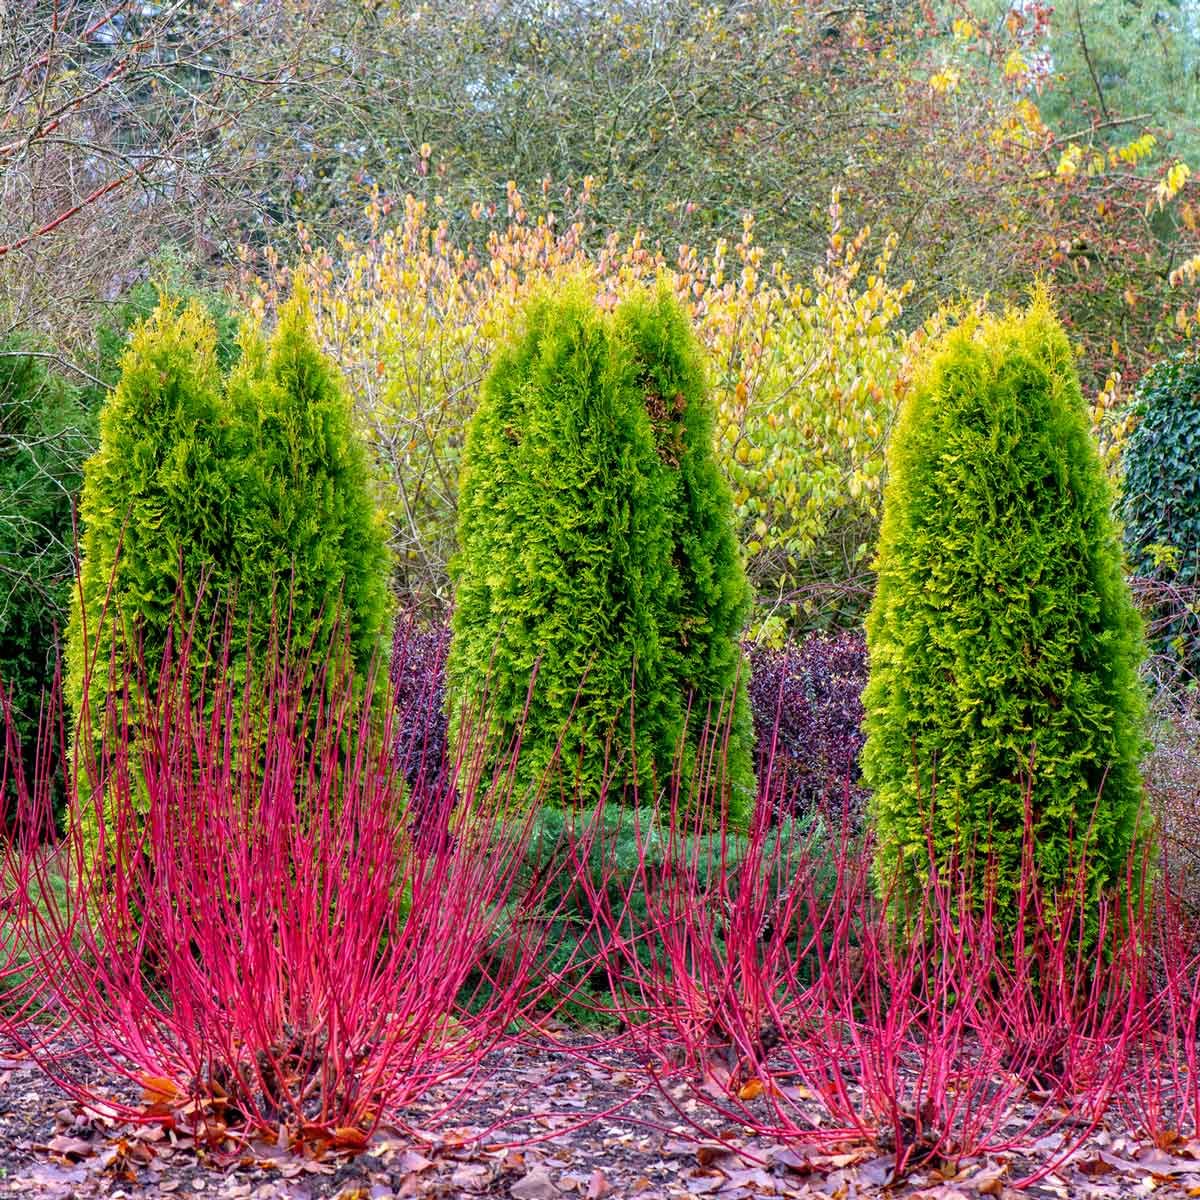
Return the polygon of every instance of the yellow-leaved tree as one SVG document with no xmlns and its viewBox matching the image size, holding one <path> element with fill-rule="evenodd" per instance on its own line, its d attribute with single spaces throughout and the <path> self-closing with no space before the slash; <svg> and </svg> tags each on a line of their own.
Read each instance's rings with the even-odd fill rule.
<svg viewBox="0 0 1200 1200">
<path fill-rule="evenodd" d="M 684 305 L 704 349 L 715 404 L 717 452 L 734 491 L 737 524 L 754 588 L 787 620 L 808 624 L 855 620 L 870 597 L 868 565 L 878 525 L 886 440 L 902 393 L 910 338 L 900 325 L 904 300 L 912 285 L 888 280 L 895 239 L 887 237 L 871 257 L 869 231 L 845 232 L 836 193 L 831 204 L 827 261 L 808 278 L 794 279 L 783 262 L 766 262 L 749 215 L 737 243 L 719 241 L 707 252 L 685 244 L 670 258 L 636 234 L 596 240 L 585 225 L 586 188 L 573 222 L 531 216 L 519 191 L 509 187 L 506 215 L 498 219 L 478 207 L 479 239 L 468 245 L 454 242 L 424 202 L 409 198 L 397 214 L 373 207 L 373 235 L 361 244 L 344 241 L 336 255 L 315 251 L 298 264 L 310 290 L 320 336 L 345 371 L 384 492 L 403 591 L 444 602 L 450 598 L 446 565 L 453 551 L 458 473 L 466 427 L 493 351 L 532 292 L 545 282 L 584 278 L 607 309 L 637 286 L 664 279 Z M 288 272 L 249 282 L 260 304 L 270 304 Z"/>
</svg>

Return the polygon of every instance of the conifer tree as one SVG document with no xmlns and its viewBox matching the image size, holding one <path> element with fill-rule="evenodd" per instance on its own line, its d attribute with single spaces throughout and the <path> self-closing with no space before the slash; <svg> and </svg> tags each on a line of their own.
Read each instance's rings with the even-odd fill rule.
<svg viewBox="0 0 1200 1200">
<path fill-rule="evenodd" d="M 1120 880 L 1139 831 L 1142 795 L 1138 769 L 1144 701 L 1137 674 L 1142 645 L 1140 624 L 1126 585 L 1108 485 L 1089 432 L 1072 350 L 1043 293 L 1038 292 L 1027 311 L 969 320 L 931 350 L 907 399 L 891 446 L 875 597 L 867 624 L 870 658 L 863 773 L 872 788 L 880 887 L 888 889 L 899 871 L 906 890 L 919 891 L 930 866 L 930 843 L 937 863 L 970 862 L 993 870 L 998 921 L 1016 922 L 1028 795 L 1033 860 L 1042 885 L 1053 892 L 1085 858 L 1089 897 Z M 977 901 L 989 872 L 976 868 Z"/>
<path fill-rule="evenodd" d="M 719 756 L 735 822 L 747 820 L 754 800 L 753 728 L 747 696 L 748 672 L 739 644 L 752 601 L 734 528 L 732 495 L 716 460 L 714 414 L 707 388 L 702 353 L 683 308 L 665 285 L 630 295 L 615 311 L 615 330 L 619 352 L 631 360 L 642 405 L 651 421 L 663 481 L 676 586 L 664 592 L 659 620 L 668 654 L 669 669 L 684 702 L 690 707 L 689 741 L 693 747 L 705 728 L 724 744 Z M 685 766 L 693 760 L 690 753 L 683 756 Z"/>
<path fill-rule="evenodd" d="M 228 396 L 242 472 L 232 522 L 240 617 L 251 622 L 252 635 L 261 649 L 273 625 L 299 655 L 314 650 L 320 659 L 344 636 L 359 680 L 377 661 L 376 684 L 383 685 L 391 604 L 388 586 L 389 555 L 373 498 L 365 450 L 354 429 L 350 403 L 335 366 L 320 350 L 313 336 L 306 295 L 300 289 L 282 308 L 277 326 L 267 343 L 256 330 L 244 332 L 242 362 L 229 379 Z"/>
<path fill-rule="evenodd" d="M 461 705 L 487 706 L 491 719 L 477 722 L 493 740 L 490 761 L 500 761 L 511 737 L 521 734 L 518 781 L 525 790 L 538 782 L 558 755 L 554 786 L 571 799 L 594 800 L 607 770 L 619 796 L 628 784 L 664 789 L 680 767 L 684 802 L 728 805 L 734 824 L 746 822 L 754 800 L 751 724 L 739 640 L 750 597 L 734 534 L 731 496 L 717 469 L 702 360 L 684 313 L 667 290 L 633 295 L 606 318 L 581 286 L 562 296 L 542 295 L 527 310 L 523 331 L 497 358 L 470 430 L 460 491 L 458 585 L 448 672 L 453 719 L 462 719 Z M 690 769 L 698 757 L 704 760 L 703 779 Z"/>
<path fill-rule="evenodd" d="M 238 488 L 231 430 L 223 402 L 212 323 L 195 302 L 182 309 L 165 300 L 134 333 L 122 360 L 120 380 L 100 411 L 100 448 L 85 464 L 80 510 L 81 565 L 67 640 L 67 700 L 76 720 L 82 719 L 87 690 L 87 728 L 80 730 L 76 754 L 76 774 L 87 770 L 88 755 L 99 750 L 108 695 L 142 668 L 152 686 L 171 628 L 184 613 L 197 631 L 196 656 L 202 655 L 216 613 L 229 595 L 232 556 L 231 501 Z"/>
<path fill-rule="evenodd" d="M 303 294 L 286 304 L 269 342 L 251 328 L 243 333 L 240 362 L 225 382 L 216 363 L 214 322 L 194 303 L 183 309 L 166 299 L 132 335 L 117 384 L 100 411 L 100 449 L 84 466 L 80 581 L 68 641 L 68 701 L 75 719 L 83 718 L 86 681 L 87 721 L 76 747 L 76 777 L 83 783 L 102 745 L 107 699 L 129 684 L 156 687 L 159 664 L 169 643 L 177 650 L 188 640 L 189 680 L 199 686 L 205 666 L 217 655 L 242 684 L 249 668 L 271 669 L 280 649 L 318 668 L 346 647 L 358 680 L 384 655 L 390 606 L 385 539 L 373 508 L 365 453 L 353 431 L 349 403 L 333 366 L 314 344 Z M 381 661 L 374 679 L 382 691 L 387 669 Z M 132 696 L 134 733 L 141 696 Z"/>
<path fill-rule="evenodd" d="M 474 747 L 485 734 L 491 741 L 490 761 L 500 761 L 512 737 L 522 740 L 515 782 L 525 795 L 544 779 L 567 801 L 594 802 L 607 770 L 619 795 L 630 782 L 649 789 L 654 778 L 665 779 L 682 728 L 680 704 L 664 668 L 670 663 L 659 616 L 679 592 L 671 561 L 668 491 L 657 458 L 653 432 L 627 361 L 617 352 L 610 325 L 581 286 L 558 295 L 542 294 L 529 305 L 519 334 L 497 355 L 468 434 L 460 488 L 456 600 L 447 672 L 454 736 Z"/>
</svg>

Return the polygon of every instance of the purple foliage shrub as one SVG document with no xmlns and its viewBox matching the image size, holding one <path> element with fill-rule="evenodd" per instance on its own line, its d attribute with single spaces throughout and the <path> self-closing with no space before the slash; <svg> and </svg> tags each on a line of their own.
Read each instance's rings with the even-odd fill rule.
<svg viewBox="0 0 1200 1200">
<path fill-rule="evenodd" d="M 751 669 L 749 692 L 754 721 L 757 760 L 763 764 L 773 759 L 771 792 L 789 812 L 806 812 L 823 802 L 841 808 L 848 794 L 852 810 L 859 811 L 863 794 L 859 779 L 858 758 L 863 742 L 861 693 L 868 673 L 865 640 L 861 633 L 845 631 L 835 635 L 815 635 L 777 651 L 750 643 L 745 646 Z M 423 793 L 439 784 L 449 773 L 444 671 L 450 631 L 445 626 L 421 626 L 411 617 L 397 622 L 391 666 L 395 713 L 395 748 L 397 767 L 410 789 L 413 804 L 419 807 Z"/>
<path fill-rule="evenodd" d="M 860 632 L 843 631 L 835 635 L 814 635 L 778 650 L 751 644 L 746 646 L 751 672 L 749 689 L 759 764 L 772 763 L 772 793 L 782 797 L 782 806 L 791 812 L 806 812 L 823 803 L 841 807 L 848 798 L 851 810 L 859 812 L 864 795 L 859 776 L 858 759 L 863 743 L 861 694 L 867 678 L 866 640 Z"/>
<path fill-rule="evenodd" d="M 393 716 L 395 762 L 400 775 L 408 786 L 411 807 L 420 810 L 426 797 L 439 791 L 451 774 L 448 747 L 448 722 L 445 699 L 445 665 L 450 633 L 448 627 L 440 625 L 420 627 L 414 617 L 402 617 L 396 623 L 390 669 L 394 710 Z"/>
</svg>

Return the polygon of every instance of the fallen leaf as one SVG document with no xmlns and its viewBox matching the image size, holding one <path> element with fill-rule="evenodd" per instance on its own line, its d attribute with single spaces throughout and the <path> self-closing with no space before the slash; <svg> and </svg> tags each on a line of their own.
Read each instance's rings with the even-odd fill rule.
<svg viewBox="0 0 1200 1200">
<path fill-rule="evenodd" d="M 1122 1158 L 1101 1149 L 1097 1155 L 1105 1162 L 1123 1171 L 1143 1173 L 1148 1175 L 1163 1176 L 1182 1174 L 1191 1174 L 1195 1172 L 1195 1164 L 1191 1162 L 1178 1162 L 1170 1160 L 1160 1152 L 1153 1152 L 1136 1161 Z"/>
<path fill-rule="evenodd" d="M 597 1168 L 592 1174 L 589 1180 L 586 1195 L 586 1200 L 599 1200 L 609 1194 L 611 1189 L 603 1172 Z"/>
<path fill-rule="evenodd" d="M 96 1148 L 94 1144 L 88 1141 L 66 1135 L 57 1135 L 46 1144 L 34 1146 L 35 1150 L 48 1151 L 52 1156 L 56 1156 L 70 1162 L 75 1162 L 94 1156 L 96 1152 Z"/>
<path fill-rule="evenodd" d="M 510 1195 L 516 1200 L 556 1200 L 562 1194 L 552 1181 L 544 1168 L 536 1167 L 510 1188 Z"/>
<path fill-rule="evenodd" d="M 175 1082 L 166 1076 L 144 1074 L 139 1077 L 139 1081 L 143 1090 L 143 1100 L 150 1105 L 169 1105 L 182 1099 L 183 1094 Z"/>
<path fill-rule="evenodd" d="M 456 1169 L 451 1176 L 449 1181 L 452 1187 L 460 1190 L 477 1190 L 489 1176 L 489 1168 L 478 1164 L 467 1164 Z"/>
<path fill-rule="evenodd" d="M 396 1170 L 405 1174 L 419 1174 L 431 1168 L 435 1165 L 433 1161 L 427 1158 L 416 1151 L 409 1149 L 403 1152 L 394 1164 Z"/>
<path fill-rule="evenodd" d="M 739 1089 L 738 1096 L 741 1101 L 752 1101 L 761 1096 L 764 1090 L 764 1084 L 759 1078 L 751 1078 Z"/>
</svg>

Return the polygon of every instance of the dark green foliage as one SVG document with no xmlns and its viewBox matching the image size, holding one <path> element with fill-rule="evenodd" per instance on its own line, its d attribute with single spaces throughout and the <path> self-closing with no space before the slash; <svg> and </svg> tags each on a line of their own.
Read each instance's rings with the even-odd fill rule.
<svg viewBox="0 0 1200 1200">
<path fill-rule="evenodd" d="M 519 731 L 522 743 L 516 784 L 524 790 L 542 780 L 562 740 L 554 796 L 588 804 L 599 796 L 606 770 L 618 795 L 633 781 L 642 789 L 664 785 L 684 745 L 685 789 L 728 801 L 734 823 L 744 823 L 754 802 L 753 736 L 738 638 L 751 600 L 733 531 L 732 501 L 714 459 L 713 424 L 699 351 L 682 311 L 666 292 L 633 296 L 609 321 L 580 288 L 560 298 L 543 295 L 529 307 L 523 332 L 497 358 L 469 433 L 460 490 L 458 584 L 448 676 L 452 706 L 487 707 L 490 719 L 469 718 L 492 738 L 492 761 Z M 697 743 L 707 738 L 711 753 L 697 755 Z M 690 770 L 699 757 L 706 760 L 701 773 Z"/>
<path fill-rule="evenodd" d="M 0 350 L 0 565 L 0 676 L 12 714 L 14 731 L 21 740 L 26 776 L 32 775 L 37 733 L 43 698 L 52 688 L 56 669 L 58 633 L 65 623 L 66 602 L 74 575 L 72 508 L 81 477 L 81 465 L 93 440 L 93 421 L 76 386 L 49 368 L 49 360 L 21 352 L 31 348 L 13 344 Z"/>
<path fill-rule="evenodd" d="M 650 417 L 667 494 L 667 516 L 678 592 L 665 593 L 660 618 L 662 637 L 671 650 L 670 669 L 681 695 L 690 700 L 692 741 L 706 724 L 728 737 L 722 758 L 739 819 L 751 811 L 755 790 L 753 762 L 754 731 L 747 695 L 748 673 L 739 642 L 753 602 L 734 529 L 732 494 L 716 460 L 713 408 L 708 394 L 701 351 L 685 313 L 669 290 L 662 286 L 656 293 L 640 292 L 623 301 L 615 313 L 615 330 L 621 352 L 631 358 L 643 406 Z"/>
<path fill-rule="evenodd" d="M 867 624 L 871 676 L 865 694 L 867 740 L 863 758 L 878 841 L 877 870 L 882 887 L 900 870 L 904 884 L 918 890 L 929 868 L 928 834 L 938 863 L 975 854 L 995 865 L 998 921 L 1014 921 L 1028 793 L 1035 865 L 1046 887 L 1063 885 L 1070 861 L 1086 847 L 1088 897 L 1120 879 L 1139 830 L 1142 796 L 1138 771 L 1144 698 L 1136 675 L 1142 648 L 1140 623 L 1127 591 L 1106 480 L 1089 433 L 1070 346 L 1043 295 L 1026 312 L 970 321 L 935 348 L 917 376 L 892 444 L 878 563 L 879 585 Z"/>
<path fill-rule="evenodd" d="M 787 818 L 762 835 L 756 847 L 752 835 L 732 830 L 697 833 L 667 827 L 660 812 L 606 807 L 601 814 L 580 817 L 556 808 L 542 808 L 534 816 L 518 870 L 515 893 L 524 896 L 535 881 L 548 881 L 537 910 L 519 904 L 511 905 L 495 936 L 494 957 L 497 965 L 510 956 L 509 941 L 516 932 L 510 922 L 526 921 L 549 922 L 544 954 L 534 973 L 559 976 L 564 991 L 576 989 L 562 1013 L 586 1025 L 605 1027 L 615 1025 L 614 994 L 617 985 L 604 969 L 589 970 L 613 944 L 613 930 L 597 923 L 591 893 L 607 897 L 606 907 L 619 921 L 621 936 L 635 942 L 648 926 L 644 880 L 690 877 L 699 889 L 712 894 L 714 906 L 737 894 L 751 852 L 758 870 L 771 877 L 764 909 L 769 914 L 794 880 L 791 872 L 803 861 L 822 911 L 832 906 L 838 883 L 838 861 L 847 861 L 859 843 L 818 812 Z M 717 953 L 724 955 L 727 924 L 721 912 L 716 920 Z M 648 970 L 653 947 L 640 939 L 637 952 Z M 795 952 L 794 934 L 807 935 L 802 917 L 788 936 L 789 949 Z M 774 931 L 766 925 L 761 932 L 764 948 Z M 798 902 L 797 914 L 805 912 L 804 902 Z M 582 860 L 582 871 L 575 871 L 576 860 Z"/>
<path fill-rule="evenodd" d="M 467 439 L 460 491 L 456 605 L 447 677 L 457 738 L 460 706 L 487 706 L 489 721 L 468 717 L 474 735 L 486 725 L 496 753 L 519 730 L 523 745 L 515 781 L 522 790 L 540 782 L 563 738 L 557 788 L 585 803 L 597 797 L 607 765 L 618 789 L 635 778 L 645 788 L 668 768 L 682 728 L 680 703 L 663 676 L 668 654 L 658 613 L 679 594 L 671 560 L 667 481 L 659 469 L 652 430 L 626 362 L 616 351 L 610 327 L 581 288 L 556 298 L 544 294 L 529 306 L 521 334 L 501 351 L 484 387 Z M 630 721 L 637 737 L 636 768 L 630 744 Z M 533 701 L 525 715 L 526 701 L 536 666 Z"/>
<path fill-rule="evenodd" d="M 391 604 L 388 588 L 389 556 L 373 502 L 365 451 L 353 428 L 350 403 L 336 369 L 314 342 L 306 299 L 299 294 L 284 306 L 269 345 L 253 334 L 246 337 L 244 361 L 228 380 L 229 409 L 235 424 L 235 456 L 244 471 L 233 501 L 232 524 L 240 615 L 252 621 L 260 641 L 270 633 L 272 613 L 278 612 L 296 652 L 315 647 L 319 658 L 338 636 L 346 635 L 356 678 L 363 679 L 373 662 L 386 663 Z M 380 686 L 386 681 L 386 668 L 376 675 Z"/>
<path fill-rule="evenodd" d="M 1135 401 L 1139 421 L 1125 443 L 1123 501 L 1124 537 L 1132 568 L 1138 575 L 1188 587 L 1200 583 L 1200 354 L 1195 349 L 1158 364 L 1140 382 Z M 1168 620 L 1161 644 L 1162 653 L 1194 674 L 1200 671 L 1200 643 L 1194 614 L 1182 614 Z"/>
</svg>

